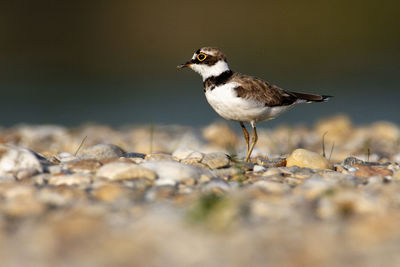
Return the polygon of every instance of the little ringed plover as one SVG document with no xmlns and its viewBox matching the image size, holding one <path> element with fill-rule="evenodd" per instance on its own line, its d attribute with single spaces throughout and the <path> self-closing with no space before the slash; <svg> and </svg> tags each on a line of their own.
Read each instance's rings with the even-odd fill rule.
<svg viewBox="0 0 400 267">
<path fill-rule="evenodd" d="M 247 146 L 247 152 L 246 161 L 249 161 L 252 152 L 258 138 L 256 128 L 256 123 L 262 121 L 271 120 L 296 105 L 304 103 L 323 102 L 327 101 L 331 96 L 294 92 L 282 89 L 261 79 L 232 71 L 227 64 L 227 60 L 222 51 L 217 48 L 207 47 L 203 47 L 195 52 L 191 60 L 177 67 L 178 69 L 187 67 L 202 75 L 204 90 L 208 102 L 217 113 L 225 119 L 239 122 L 243 131 Z M 250 136 L 243 122 L 250 123 L 253 129 L 253 135 L 250 142 Z"/>
</svg>

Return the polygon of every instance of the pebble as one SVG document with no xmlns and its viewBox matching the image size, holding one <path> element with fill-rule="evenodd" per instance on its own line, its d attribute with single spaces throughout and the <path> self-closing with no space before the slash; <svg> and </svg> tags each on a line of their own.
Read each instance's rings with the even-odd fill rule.
<svg viewBox="0 0 400 267">
<path fill-rule="evenodd" d="M 115 145 L 111 144 L 100 144 L 84 149 L 80 151 L 79 151 L 77 156 L 81 159 L 92 159 L 101 160 L 113 158 L 118 158 L 124 155 L 125 153 L 121 148 Z"/>
<path fill-rule="evenodd" d="M 39 173 L 37 169 L 32 168 L 29 168 L 25 169 L 19 169 L 16 174 L 16 176 L 17 180 L 21 180 L 29 178 Z"/>
<path fill-rule="evenodd" d="M 213 169 L 212 172 L 213 173 L 215 177 L 224 177 L 228 178 L 239 175 L 244 175 L 245 173 L 246 172 L 242 169 L 237 167 L 228 167 L 230 168 Z"/>
<path fill-rule="evenodd" d="M 201 162 L 202 163 L 206 165 L 212 169 L 222 168 L 228 166 L 230 162 L 230 161 L 227 155 L 221 152 L 217 152 L 213 153 L 209 153 L 205 155 L 204 156 Z"/>
<path fill-rule="evenodd" d="M 35 170 L 38 172 L 42 172 L 43 168 L 41 163 L 34 153 L 27 149 L 11 145 L 6 145 L 0 144 L 0 176 L 15 173 L 22 169 L 26 170 L 28 169 Z"/>
<path fill-rule="evenodd" d="M 341 164 L 341 165 L 346 166 L 352 166 L 357 164 L 358 165 L 367 165 L 364 163 L 366 162 L 355 157 L 347 157 Z"/>
<path fill-rule="evenodd" d="M 48 166 L 47 169 L 49 173 L 53 174 L 57 174 L 62 172 L 63 171 L 62 166 L 58 165 L 50 165 L 52 166 Z"/>
<path fill-rule="evenodd" d="M 398 171 L 394 173 L 392 179 L 396 181 L 400 181 L 400 171 Z"/>
<path fill-rule="evenodd" d="M 173 161 L 175 160 L 173 156 L 169 154 L 165 153 L 150 153 L 152 154 L 147 154 L 144 159 L 148 161 Z"/>
<path fill-rule="evenodd" d="M 172 154 L 173 157 L 180 161 L 183 160 L 188 159 L 199 160 L 196 162 L 201 162 L 204 156 L 204 154 L 198 151 L 190 149 L 184 149 L 180 148 L 182 149 L 175 150 Z"/>
<path fill-rule="evenodd" d="M 49 179 L 48 183 L 52 185 L 70 185 L 68 186 L 77 185 L 89 185 L 91 182 L 91 178 L 89 175 L 83 174 L 72 174 L 68 175 L 62 175 L 54 176 Z"/>
<path fill-rule="evenodd" d="M 152 201 L 163 200 L 168 199 L 176 195 L 176 189 L 175 185 L 170 185 L 164 184 L 166 185 L 159 185 L 155 187 L 153 187 L 147 191 L 144 197 L 147 201 Z"/>
<path fill-rule="evenodd" d="M 122 180 L 121 182 L 125 187 L 137 190 L 137 192 L 141 192 L 146 190 L 151 187 L 155 185 L 155 184 L 154 180 L 146 179 L 134 179 L 132 180 Z"/>
<path fill-rule="evenodd" d="M 34 187 L 27 185 L 20 185 L 7 188 L 7 191 L 3 195 L 5 201 L 2 206 L 1 211 L 11 218 L 16 218 L 36 215 L 40 214 L 44 211 L 44 207 L 38 200 L 36 196 L 36 190 Z"/>
<path fill-rule="evenodd" d="M 210 192 L 218 194 L 224 193 L 230 190 L 231 188 L 231 186 L 226 181 L 222 179 L 216 178 L 217 179 L 213 179 L 204 185 L 202 189 L 203 192 Z"/>
<path fill-rule="evenodd" d="M 57 157 L 59 160 L 59 161 L 64 163 L 76 160 L 78 159 L 77 157 L 71 154 L 66 152 L 64 152 L 60 153 Z"/>
<path fill-rule="evenodd" d="M 268 168 L 262 175 L 265 177 L 279 176 L 283 176 L 283 175 L 282 171 L 278 168 Z"/>
<path fill-rule="evenodd" d="M 38 194 L 38 201 L 49 206 L 54 207 L 60 207 L 65 206 L 76 200 L 72 194 L 63 194 L 56 190 L 47 188 L 43 188 L 45 189 L 39 191 Z"/>
<path fill-rule="evenodd" d="M 150 169 L 143 166 L 144 165 L 139 165 L 131 163 L 123 162 L 111 162 L 99 168 L 96 175 L 100 177 L 104 177 L 110 180 L 122 180 L 139 179 L 143 178 L 144 179 L 155 180 L 157 177 L 156 173 Z"/>
<path fill-rule="evenodd" d="M 86 159 L 82 160 L 76 160 L 70 161 L 64 166 L 69 170 L 75 172 L 94 172 L 102 165 L 98 160 L 92 159 Z"/>
<path fill-rule="evenodd" d="M 339 190 L 332 194 L 328 194 L 319 200 L 318 205 L 316 210 L 316 214 L 320 217 L 325 219 L 332 218 L 347 218 L 355 215 L 370 214 L 380 209 L 379 204 L 368 196 L 347 190 Z"/>
<path fill-rule="evenodd" d="M 91 194 L 97 199 L 106 202 L 112 202 L 121 197 L 126 190 L 121 186 L 119 185 L 112 184 L 109 184 L 102 186 L 92 191 Z"/>
<path fill-rule="evenodd" d="M 332 169 L 333 167 L 326 158 L 325 158 L 317 153 L 303 149 L 297 149 L 292 152 L 292 154 L 286 159 L 287 163 L 286 167 L 296 166 L 304 168 L 321 169 Z"/>
<path fill-rule="evenodd" d="M 260 181 L 258 181 L 251 185 L 251 187 L 259 188 L 263 190 L 264 192 L 276 194 L 282 194 L 287 192 L 290 190 L 290 186 L 286 184 L 268 181 L 262 180 Z"/>
<path fill-rule="evenodd" d="M 258 173 L 265 172 L 266 170 L 266 168 L 262 166 L 258 165 L 254 165 L 253 170 L 254 172 Z"/>
<path fill-rule="evenodd" d="M 382 177 L 387 176 L 392 176 L 393 174 L 393 172 L 387 169 L 381 167 L 375 166 L 370 166 L 356 165 L 352 165 L 357 168 L 359 169 L 353 174 L 357 177 L 361 177 L 365 178 L 373 176 L 378 176 Z"/>
<path fill-rule="evenodd" d="M 202 157 L 201 159 L 197 158 L 185 158 L 187 159 L 183 159 L 179 161 L 184 164 L 194 165 L 198 165 L 203 166 L 201 163 Z"/>
<path fill-rule="evenodd" d="M 308 179 L 302 183 L 299 187 L 295 189 L 295 192 L 299 193 L 303 195 L 309 199 L 313 199 L 318 197 L 325 193 L 329 193 L 334 191 L 335 190 L 335 186 L 337 186 L 337 181 L 329 181 L 325 180 L 320 176 L 316 175 L 318 176 L 313 176 L 312 178 Z"/>
<path fill-rule="evenodd" d="M 52 176 L 52 174 L 48 173 L 43 173 L 36 175 L 31 178 L 33 183 L 36 185 L 46 185 L 51 178 Z"/>
<path fill-rule="evenodd" d="M 148 161 L 150 162 L 145 162 L 140 165 L 153 171 L 157 174 L 158 178 L 156 181 L 156 185 L 175 185 L 179 182 L 186 180 L 192 179 L 196 180 L 200 178 L 201 172 L 196 167 L 189 165 L 184 164 L 174 161 Z"/>
</svg>

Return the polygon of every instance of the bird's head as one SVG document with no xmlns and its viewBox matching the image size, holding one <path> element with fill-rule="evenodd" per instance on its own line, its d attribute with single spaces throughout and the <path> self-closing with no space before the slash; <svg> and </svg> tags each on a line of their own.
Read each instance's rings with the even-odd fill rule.
<svg viewBox="0 0 400 267">
<path fill-rule="evenodd" d="M 210 77 L 214 76 L 217 77 L 222 73 L 230 70 L 228 66 L 226 58 L 224 54 L 217 48 L 208 47 L 204 47 L 197 50 L 194 54 L 192 58 L 187 62 L 176 67 L 179 69 L 187 67 L 190 68 L 201 75 L 203 79 L 203 81 Z"/>
</svg>

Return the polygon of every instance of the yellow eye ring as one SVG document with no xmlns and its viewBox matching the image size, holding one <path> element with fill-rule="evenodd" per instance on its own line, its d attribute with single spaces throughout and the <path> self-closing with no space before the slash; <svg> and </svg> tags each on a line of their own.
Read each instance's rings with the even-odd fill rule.
<svg viewBox="0 0 400 267">
<path fill-rule="evenodd" d="M 205 60 L 207 57 L 207 55 L 203 53 L 199 53 L 201 54 L 197 55 L 197 58 L 200 62 Z"/>
</svg>

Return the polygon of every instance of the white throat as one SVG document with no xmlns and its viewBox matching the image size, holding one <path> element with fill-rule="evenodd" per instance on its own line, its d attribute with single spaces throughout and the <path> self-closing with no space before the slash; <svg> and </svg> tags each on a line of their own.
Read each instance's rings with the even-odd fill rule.
<svg viewBox="0 0 400 267">
<path fill-rule="evenodd" d="M 223 60 L 218 61 L 218 62 L 211 66 L 205 65 L 207 64 L 193 64 L 189 67 L 197 72 L 202 76 L 204 82 L 207 78 L 214 76 L 218 76 L 222 73 L 229 70 L 228 64 Z"/>
</svg>

